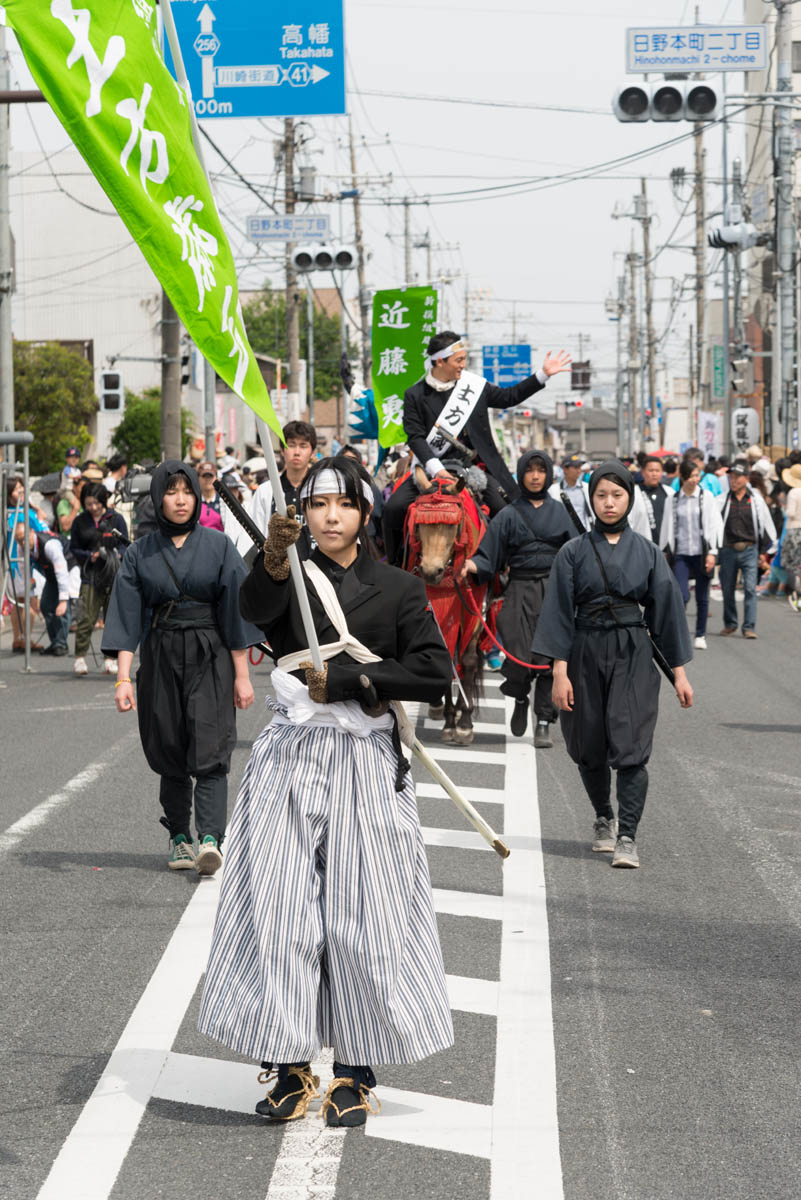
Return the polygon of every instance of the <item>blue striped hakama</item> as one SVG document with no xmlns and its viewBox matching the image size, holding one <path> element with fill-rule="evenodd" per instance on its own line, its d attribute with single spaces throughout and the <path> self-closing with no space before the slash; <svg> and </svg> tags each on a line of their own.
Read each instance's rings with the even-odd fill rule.
<svg viewBox="0 0 801 1200">
<path fill-rule="evenodd" d="M 277 1063 L 313 1062 L 323 1045 L 333 1047 L 336 1061 L 355 1064 L 413 1063 L 453 1044 L 453 1031 L 426 857 L 410 772 L 400 793 L 395 790 L 397 757 L 389 730 L 379 729 L 360 737 L 333 725 L 298 725 L 279 715 L 255 742 L 229 827 L 220 900 L 199 1017 L 199 1031 L 252 1059 Z"/>
</svg>

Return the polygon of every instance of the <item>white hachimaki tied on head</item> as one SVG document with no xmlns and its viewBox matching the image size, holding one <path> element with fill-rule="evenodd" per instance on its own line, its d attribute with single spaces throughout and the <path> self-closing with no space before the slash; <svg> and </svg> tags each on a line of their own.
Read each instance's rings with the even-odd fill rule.
<svg viewBox="0 0 801 1200">
<path fill-rule="evenodd" d="M 374 505 L 374 495 L 369 475 L 363 467 L 353 458 L 342 456 L 337 456 L 319 460 L 310 470 L 302 486 L 300 493 L 300 503 L 304 509 L 315 496 L 328 495 L 343 495 L 357 505 L 365 521 Z"/>
</svg>

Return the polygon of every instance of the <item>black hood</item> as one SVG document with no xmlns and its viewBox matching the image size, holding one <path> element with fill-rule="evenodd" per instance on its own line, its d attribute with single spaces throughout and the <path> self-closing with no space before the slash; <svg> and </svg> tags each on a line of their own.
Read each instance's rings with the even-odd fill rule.
<svg viewBox="0 0 801 1200">
<path fill-rule="evenodd" d="M 540 500 L 544 498 L 553 482 L 553 462 L 548 454 L 539 450 L 530 450 L 523 453 L 518 462 L 516 471 L 518 483 L 523 496 L 531 500 Z M 526 470 L 534 459 L 540 460 L 545 467 L 546 479 L 543 489 L 535 493 L 526 489 L 523 482 Z"/>
<path fill-rule="evenodd" d="M 191 531 L 196 525 L 199 519 L 201 510 L 201 491 L 196 471 L 180 460 L 165 460 L 156 469 L 151 480 L 150 495 L 154 508 L 155 518 L 160 531 L 167 537 L 177 536 Z M 195 509 L 189 520 L 182 524 L 174 523 L 166 519 L 162 510 L 162 503 L 168 484 L 169 477 L 181 473 L 186 479 L 196 499 Z"/>
<path fill-rule="evenodd" d="M 589 493 L 591 504 L 596 489 L 602 479 L 608 477 L 612 477 L 627 491 L 629 498 L 628 504 L 625 514 L 614 523 L 603 522 L 592 507 L 596 523 L 603 531 L 611 533 L 620 532 L 628 526 L 628 516 L 634 504 L 634 483 L 632 475 L 624 465 L 617 459 L 610 459 L 599 465 L 593 472 L 589 481 Z"/>
</svg>

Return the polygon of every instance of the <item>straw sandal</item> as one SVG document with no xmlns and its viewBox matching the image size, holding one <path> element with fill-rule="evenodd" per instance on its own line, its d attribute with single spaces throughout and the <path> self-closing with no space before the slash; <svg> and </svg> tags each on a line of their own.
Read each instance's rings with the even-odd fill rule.
<svg viewBox="0 0 801 1200">
<path fill-rule="evenodd" d="M 286 1078 L 278 1081 L 273 1089 L 267 1095 L 265 1099 L 256 1105 L 255 1113 L 279 1121 L 286 1121 L 304 1118 L 312 1100 L 319 1099 L 319 1077 L 312 1074 L 309 1064 L 302 1067 L 290 1066 Z M 277 1078 L 279 1073 L 275 1071 L 262 1071 L 257 1078 L 259 1083 L 266 1084 Z"/>
<path fill-rule="evenodd" d="M 381 1103 L 369 1087 L 363 1084 L 356 1085 L 353 1078 L 343 1077 L 335 1077 L 331 1081 L 326 1092 L 320 1113 L 329 1127 L 355 1127 L 364 1125 L 368 1114 L 377 1115 L 381 1110 Z M 371 1097 L 375 1103 L 375 1107 L 371 1107 Z"/>
</svg>

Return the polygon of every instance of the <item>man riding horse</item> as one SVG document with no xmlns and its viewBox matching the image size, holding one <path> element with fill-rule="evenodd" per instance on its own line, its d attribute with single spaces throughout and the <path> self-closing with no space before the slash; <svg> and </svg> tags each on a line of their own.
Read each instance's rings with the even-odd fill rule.
<svg viewBox="0 0 801 1200">
<path fill-rule="evenodd" d="M 444 330 L 432 337 L 427 346 L 429 368 L 427 374 L 405 392 L 403 422 L 409 448 L 429 478 L 451 482 L 455 479 L 443 466 L 442 458 L 446 457 L 451 445 L 442 433 L 442 429 L 474 454 L 488 476 L 484 500 L 492 516 L 519 496 L 519 490 L 494 441 L 490 426 L 488 408 L 511 408 L 523 402 L 544 387 L 549 377 L 569 369 L 570 357 L 564 350 L 555 355 L 547 354 L 541 367 L 534 375 L 511 387 L 498 387 L 466 370 L 467 348 L 459 334 Z M 384 509 L 383 525 L 387 562 L 402 565 L 403 528 L 406 511 L 418 491 L 412 474 L 391 496 Z"/>
</svg>

